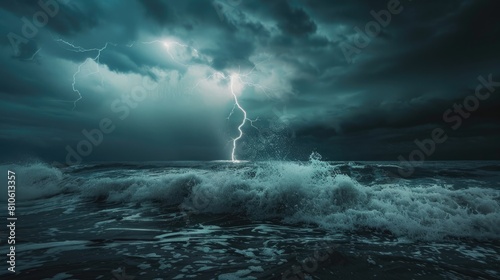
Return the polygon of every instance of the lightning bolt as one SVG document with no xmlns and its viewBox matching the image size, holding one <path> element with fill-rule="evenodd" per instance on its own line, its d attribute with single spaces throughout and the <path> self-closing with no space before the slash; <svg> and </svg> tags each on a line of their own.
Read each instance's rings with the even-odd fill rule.
<svg viewBox="0 0 500 280">
<path fill-rule="evenodd" d="M 268 88 L 262 85 L 245 80 L 243 78 L 249 77 L 255 70 L 259 64 L 264 62 L 264 61 L 254 65 L 254 66 L 251 70 L 244 74 L 239 74 L 241 73 L 241 69 L 236 73 L 234 73 L 227 75 L 221 72 L 216 72 L 208 76 L 205 80 L 209 80 L 213 79 L 218 81 L 223 80 L 229 81 L 229 90 L 234 100 L 234 105 L 227 118 L 229 120 L 235 112 L 236 108 L 243 113 L 243 117 L 237 129 L 239 133 L 237 137 L 232 139 L 231 161 L 235 163 L 241 162 L 236 158 L 237 143 L 244 135 L 243 131 L 243 127 L 249 122 L 251 126 L 257 130 L 260 130 L 253 124 L 260 119 L 258 118 L 252 120 L 248 118 L 248 114 L 241 104 L 238 98 L 235 88 L 235 83 L 239 83 L 243 86 L 248 86 L 260 89 L 267 94 Z M 200 81 L 191 89 L 193 90 L 199 86 L 202 81 Z"/>
<path fill-rule="evenodd" d="M 252 83 L 253 82 L 244 81 L 242 77 L 246 77 L 250 75 L 255 69 L 257 66 L 256 64 L 249 72 L 244 75 L 240 74 L 241 70 L 238 71 L 238 73 L 234 73 L 227 75 L 221 72 L 216 72 L 208 76 L 205 80 L 209 80 L 214 79 L 219 81 L 221 80 L 225 80 L 229 81 L 229 90 L 234 100 L 234 105 L 227 118 L 228 121 L 235 112 L 236 108 L 243 113 L 243 117 L 240 124 L 238 125 L 237 129 L 239 133 L 237 137 L 232 139 L 231 161 L 234 163 L 240 162 L 236 157 L 237 142 L 244 136 L 243 128 L 248 121 L 252 127 L 258 130 L 260 130 L 253 124 L 260 119 L 257 118 L 253 120 L 248 118 L 248 114 L 239 101 L 238 96 L 235 89 L 235 83 L 239 83 L 243 86 L 252 86 L 266 90 L 266 88 L 258 84 Z M 197 88 L 201 82 L 200 80 L 192 89 Z"/>
<path fill-rule="evenodd" d="M 243 137 L 243 133 L 242 128 L 245 124 L 248 119 L 247 117 L 247 113 L 240 104 L 237 97 L 236 93 L 234 91 L 234 83 L 235 79 L 241 80 L 239 76 L 240 75 L 234 74 L 230 76 L 230 89 L 232 94 L 234 98 L 235 104 L 238 109 L 243 112 L 243 119 L 241 123 L 238 127 L 239 134 L 238 137 L 234 138 L 233 141 L 233 146 L 232 150 L 231 157 L 232 162 L 239 162 L 236 158 L 235 154 L 237 143 L 237 141 L 241 139 Z M 230 115 L 231 116 L 234 111 L 235 107 L 233 107 L 233 109 Z"/>
<path fill-rule="evenodd" d="M 101 54 L 110 44 L 117 45 L 107 42 L 105 44 L 102 48 L 95 48 L 87 49 L 80 46 L 75 45 L 62 39 L 58 39 L 55 41 L 68 46 L 70 48 L 67 50 L 79 53 L 92 52 L 97 52 L 96 56 L 92 58 L 86 58 L 83 63 L 79 64 L 77 71 L 73 74 L 72 87 L 73 91 L 78 94 L 78 98 L 73 101 L 73 107 L 72 111 L 76 109 L 77 102 L 83 98 L 81 93 L 76 87 L 77 74 L 80 74 L 82 67 L 86 64 L 91 60 L 95 62 L 97 66 L 97 71 L 87 74 L 90 75 L 100 73 L 100 58 Z M 101 83 L 103 83 L 103 79 L 101 75 Z"/>
</svg>

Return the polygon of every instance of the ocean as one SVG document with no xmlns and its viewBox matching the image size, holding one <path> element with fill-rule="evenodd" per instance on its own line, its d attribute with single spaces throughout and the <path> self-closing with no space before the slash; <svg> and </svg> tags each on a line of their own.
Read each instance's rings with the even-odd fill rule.
<svg viewBox="0 0 500 280">
<path fill-rule="evenodd" d="M 409 177 L 399 177 L 400 165 L 396 162 L 329 162 L 313 158 L 308 161 L 289 161 L 237 162 L 219 161 L 201 162 L 93 163 L 57 168 L 41 162 L 1 166 L 7 185 L 7 170 L 15 171 L 15 272 L 7 271 L 8 264 L 0 272 L 3 279 L 246 279 L 500 279 L 500 161 L 480 161 L 426 162 Z M 5 225 L 2 225 L 1 250 L 5 266 L 11 247 L 6 242 Z M 2 204 L 1 219 L 7 225 L 7 187 L 0 194 Z"/>
</svg>

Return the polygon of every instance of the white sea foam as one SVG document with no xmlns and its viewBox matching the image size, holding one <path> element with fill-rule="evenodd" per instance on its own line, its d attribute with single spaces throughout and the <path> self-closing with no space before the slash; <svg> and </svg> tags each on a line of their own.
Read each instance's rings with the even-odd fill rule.
<svg viewBox="0 0 500 280">
<path fill-rule="evenodd" d="M 39 163 L 28 166 L 17 166 L 19 182 L 17 189 L 20 199 L 36 199 L 54 195 L 60 192 L 71 192 L 82 199 L 116 202 L 159 202 L 158 207 L 165 205 L 180 205 L 197 213 L 236 214 L 259 220 L 278 218 L 290 223 L 310 223 L 332 231 L 345 231 L 365 229 L 387 230 L 400 237 L 433 240 L 447 237 L 500 238 L 500 190 L 471 186 L 467 188 L 455 189 L 434 183 L 422 183 L 417 180 L 406 180 L 390 184 L 363 185 L 347 175 L 335 175 L 329 163 L 313 158 L 308 162 L 270 162 L 233 166 L 227 165 L 217 168 L 202 169 L 186 168 L 167 169 L 163 171 L 135 170 L 124 177 L 105 173 L 88 175 L 84 178 L 77 174 L 64 174 L 57 169 Z"/>
</svg>

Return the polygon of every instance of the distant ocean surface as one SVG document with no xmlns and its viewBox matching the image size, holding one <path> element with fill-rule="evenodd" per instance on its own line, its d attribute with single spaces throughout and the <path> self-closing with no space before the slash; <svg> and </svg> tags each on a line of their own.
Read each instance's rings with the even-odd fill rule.
<svg viewBox="0 0 500 280">
<path fill-rule="evenodd" d="M 486 161 L 426 162 L 407 178 L 400 177 L 398 162 L 328 162 L 312 159 L 306 162 L 161 162 L 139 163 L 97 163 L 58 168 L 42 163 L 0 166 L 6 180 L 7 169 L 16 172 L 16 275 L 6 270 L 5 263 L 8 250 L 3 227 L 0 245 L 3 266 L 0 275 L 4 279 L 229 279 L 500 279 L 500 162 Z M 5 224 L 7 214 L 7 191 L 4 187 L 0 194 L 2 204 L 1 217 Z"/>
</svg>

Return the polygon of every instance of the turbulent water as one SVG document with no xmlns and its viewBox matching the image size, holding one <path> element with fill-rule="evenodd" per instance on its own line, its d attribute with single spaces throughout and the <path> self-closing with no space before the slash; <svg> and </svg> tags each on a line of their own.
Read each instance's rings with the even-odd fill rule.
<svg viewBox="0 0 500 280">
<path fill-rule="evenodd" d="M 2 268 L 0 275 L 4 279 L 304 279 L 500 279 L 500 162 L 429 162 L 417 168 L 410 178 L 399 177 L 399 164 L 388 162 L 328 162 L 312 159 L 307 162 L 221 162 L 102 163 L 56 168 L 42 163 L 2 166 L 2 171 L 9 169 L 16 172 L 16 275 Z M 6 191 L 2 192 L 2 221 L 7 220 Z M 8 248 L 2 236 L 1 251 L 4 258 Z"/>
</svg>

